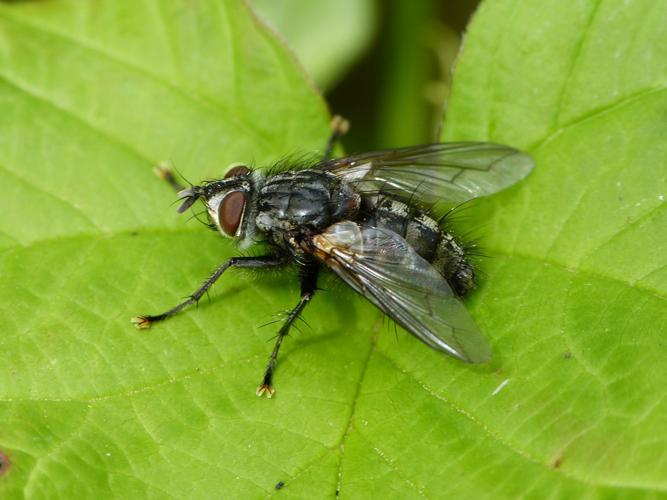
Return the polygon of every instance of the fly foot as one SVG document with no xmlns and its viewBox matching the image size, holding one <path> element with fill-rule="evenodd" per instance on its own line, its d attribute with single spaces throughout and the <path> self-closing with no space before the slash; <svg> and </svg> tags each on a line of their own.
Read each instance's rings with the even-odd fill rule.
<svg viewBox="0 0 667 500">
<path fill-rule="evenodd" d="M 185 187 L 179 183 L 174 174 L 172 169 L 168 163 L 164 162 L 161 162 L 153 168 L 153 172 L 156 176 L 162 180 L 167 182 L 176 192 L 182 191 Z"/>
<path fill-rule="evenodd" d="M 259 397 L 266 395 L 269 399 L 273 397 L 275 390 L 270 384 L 262 383 L 264 384 L 259 385 L 257 389 L 256 390 L 256 395 Z"/>
<path fill-rule="evenodd" d="M 334 115 L 331 121 L 331 128 L 334 133 L 338 137 L 345 135 L 349 130 L 350 125 L 348 120 L 340 115 Z"/>
<path fill-rule="evenodd" d="M 131 318 L 131 322 L 134 324 L 136 328 L 141 329 L 146 329 L 150 328 L 151 324 L 151 318 L 148 316 L 139 316 Z"/>
<path fill-rule="evenodd" d="M 172 170 L 167 162 L 160 162 L 159 164 L 153 167 L 153 173 L 159 178 L 163 180 L 168 181 L 174 177 Z"/>
</svg>

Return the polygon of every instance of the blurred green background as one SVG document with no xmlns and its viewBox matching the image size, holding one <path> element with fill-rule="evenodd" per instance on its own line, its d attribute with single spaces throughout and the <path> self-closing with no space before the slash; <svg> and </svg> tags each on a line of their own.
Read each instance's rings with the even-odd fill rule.
<svg viewBox="0 0 667 500">
<path fill-rule="evenodd" d="M 327 100 L 332 112 L 343 115 L 351 121 L 352 128 L 343 141 L 346 151 L 355 152 L 429 142 L 438 136 L 450 86 L 452 71 L 466 25 L 480 0 L 420 0 L 412 2 L 401 0 L 341 0 L 337 2 L 301 0 L 253 0 L 252 4 L 267 23 L 283 37 Z"/>
</svg>

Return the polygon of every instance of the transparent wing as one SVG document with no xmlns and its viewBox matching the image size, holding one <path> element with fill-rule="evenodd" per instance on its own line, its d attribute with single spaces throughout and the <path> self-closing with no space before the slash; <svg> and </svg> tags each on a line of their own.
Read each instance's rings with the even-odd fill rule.
<svg viewBox="0 0 667 500">
<path fill-rule="evenodd" d="M 313 251 L 347 283 L 411 333 L 431 347 L 470 363 L 481 363 L 490 360 L 491 354 L 489 346 L 473 322 L 462 302 L 456 297 L 444 278 L 399 235 L 389 230 L 373 227 L 362 227 L 350 221 L 344 221 L 331 226 L 323 233 L 312 238 Z"/>
<path fill-rule="evenodd" d="M 497 192 L 510 186 L 527 176 L 533 168 L 533 160 L 529 155 L 513 148 L 499 144 L 476 142 L 438 143 L 361 154 L 332 160 L 322 163 L 320 167 L 358 185 L 358 190 L 373 192 L 381 191 L 405 198 L 416 197 L 430 203 L 441 201 L 456 203 Z"/>
</svg>

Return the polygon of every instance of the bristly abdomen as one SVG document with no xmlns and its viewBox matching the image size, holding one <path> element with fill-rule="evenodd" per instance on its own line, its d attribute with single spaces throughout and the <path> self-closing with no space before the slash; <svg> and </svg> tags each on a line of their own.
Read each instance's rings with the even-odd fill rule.
<svg viewBox="0 0 667 500">
<path fill-rule="evenodd" d="M 444 277 L 454 292 L 459 296 L 465 296 L 475 285 L 475 271 L 467 256 L 464 245 L 450 232 L 446 230 L 435 220 L 424 211 L 387 195 L 363 196 L 362 211 L 366 214 L 364 223 L 368 225 L 388 229 L 400 235 L 426 260 Z"/>
</svg>

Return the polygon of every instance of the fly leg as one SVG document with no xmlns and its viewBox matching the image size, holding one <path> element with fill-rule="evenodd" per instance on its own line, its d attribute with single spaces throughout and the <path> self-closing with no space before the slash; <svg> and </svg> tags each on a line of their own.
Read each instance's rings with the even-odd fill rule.
<svg viewBox="0 0 667 500">
<path fill-rule="evenodd" d="M 255 394 L 260 397 L 266 394 L 270 399 L 276 391 L 272 386 L 272 378 L 276 363 L 279 349 L 285 336 L 287 335 L 292 324 L 295 321 L 312 298 L 315 292 L 318 272 L 318 265 L 314 264 L 306 267 L 301 277 L 301 288 L 300 299 L 298 303 L 290 312 L 278 333 L 275 345 L 271 354 L 262 382 L 258 387 Z"/>
<path fill-rule="evenodd" d="M 166 162 L 162 162 L 153 168 L 154 174 L 161 179 L 165 181 L 177 192 L 181 191 L 186 188 L 177 181 L 174 175 L 172 170 Z"/>
<path fill-rule="evenodd" d="M 216 269 L 210 277 L 189 297 L 184 301 L 163 313 L 156 315 L 147 315 L 134 317 L 130 320 L 138 329 L 147 329 L 154 323 L 165 320 L 187 307 L 197 302 L 228 268 L 232 267 L 245 268 L 264 268 L 280 266 L 288 261 L 282 256 L 278 255 L 268 255 L 257 257 L 235 257 L 230 259 Z"/>
<path fill-rule="evenodd" d="M 334 148 L 339 139 L 349 131 L 349 121 L 339 115 L 334 115 L 331 122 L 331 126 L 332 132 L 326 144 L 322 160 L 323 161 L 330 159 Z"/>
</svg>

